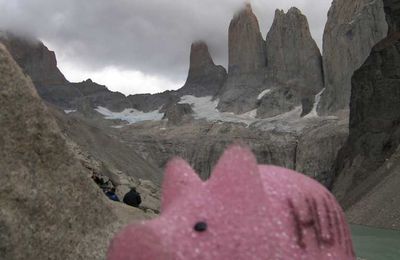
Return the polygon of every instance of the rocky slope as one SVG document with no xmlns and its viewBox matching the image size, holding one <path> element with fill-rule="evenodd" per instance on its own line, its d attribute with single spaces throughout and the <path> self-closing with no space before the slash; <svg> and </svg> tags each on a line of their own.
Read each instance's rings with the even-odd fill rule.
<svg viewBox="0 0 400 260">
<path fill-rule="evenodd" d="M 400 229 L 400 215 L 397 209 L 400 204 L 400 198 L 398 194 L 398 187 L 393 186 L 400 178 L 397 170 L 398 164 L 398 149 L 400 142 L 400 112 L 398 106 L 400 99 L 399 85 L 400 81 L 400 34 L 398 25 L 400 21 L 400 1 L 384 1 L 389 25 L 389 33 L 387 37 L 376 45 L 365 63 L 354 75 L 352 81 L 350 124 L 350 135 L 347 143 L 338 158 L 337 164 L 338 178 L 334 188 L 335 193 L 345 207 L 350 210 L 352 219 L 360 223 L 366 223 L 391 228 Z M 367 204 L 367 208 L 361 208 Z M 384 210 L 387 214 L 383 215 Z"/>
<path fill-rule="evenodd" d="M 162 122 L 142 123 L 129 126 L 118 130 L 121 138 L 127 144 L 135 147 L 146 160 L 162 168 L 171 157 L 178 155 L 187 160 L 200 175 L 204 179 L 208 178 L 212 168 L 226 147 L 233 143 L 238 142 L 244 143 L 250 146 L 257 156 L 259 163 L 279 165 L 300 171 L 316 179 L 329 186 L 333 179 L 331 169 L 339 149 L 343 146 L 348 134 L 346 120 L 340 121 L 315 118 L 300 122 L 302 128 L 298 131 L 291 131 L 295 126 L 289 127 L 288 131 L 279 131 L 275 128 L 265 129 L 261 123 L 252 124 L 248 127 L 242 124 L 232 123 L 197 121 L 184 123 L 179 125 L 167 125 Z M 324 147 L 324 154 L 322 157 L 320 147 Z"/>
<path fill-rule="evenodd" d="M 104 197 L 91 180 L 89 174 L 78 162 L 72 152 L 68 147 L 55 121 L 37 94 L 30 79 L 24 76 L 22 71 L 12 59 L 4 47 L 0 44 L 0 106 L 2 111 L 0 119 L 0 166 L 1 170 L 0 179 L 2 184 L 0 188 L 0 259 L 104 259 L 105 251 L 112 235 L 120 225 L 136 217 L 145 217 L 142 211 L 121 207 L 111 203 Z"/>
<path fill-rule="evenodd" d="M 299 9 L 293 7 L 289 9 L 287 13 L 281 10 L 276 10 L 274 21 L 266 39 L 266 44 L 268 67 L 267 77 L 274 82 L 277 82 L 275 86 L 281 86 L 285 91 L 273 90 L 261 100 L 261 104 L 257 112 L 259 117 L 270 117 L 293 109 L 300 104 L 306 102 L 313 103 L 315 95 L 323 89 L 322 58 L 318 47 L 311 35 L 307 19 Z M 308 109 L 303 109 L 303 115 L 308 114 L 312 107 L 308 106 Z M 282 96 L 278 97 L 274 92 L 280 93 Z M 279 105 L 274 107 L 275 103 Z"/>
<path fill-rule="evenodd" d="M 62 132 L 67 139 L 77 144 L 81 150 L 89 154 L 94 159 L 101 162 L 100 169 L 102 169 L 102 174 L 109 177 L 108 173 L 112 173 L 114 170 L 124 173 L 124 175 L 138 179 L 138 178 L 149 180 L 158 185 L 161 183 L 161 169 L 156 167 L 144 160 L 141 154 L 134 147 L 130 147 L 121 141 L 115 129 L 110 127 L 105 120 L 100 117 L 95 117 L 91 120 L 79 113 L 73 113 L 66 115 L 64 112 L 52 107 L 51 106 L 50 110 Z"/>
<path fill-rule="evenodd" d="M 351 85 L 351 79 L 353 72 L 360 67 L 368 56 L 372 47 L 379 41 L 385 37 L 387 33 L 387 22 L 386 24 L 382 0 L 334 0 L 328 14 L 328 20 L 326 24 L 323 39 L 323 64 L 325 76 L 325 90 L 318 110 L 321 115 L 332 114 L 340 110 L 349 108 Z"/>
</svg>

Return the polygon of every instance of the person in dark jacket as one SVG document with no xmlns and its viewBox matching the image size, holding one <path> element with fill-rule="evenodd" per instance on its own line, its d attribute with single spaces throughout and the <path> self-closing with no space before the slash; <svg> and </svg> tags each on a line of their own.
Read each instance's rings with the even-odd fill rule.
<svg viewBox="0 0 400 260">
<path fill-rule="evenodd" d="M 140 194 L 137 192 L 135 188 L 131 188 L 131 190 L 124 196 L 123 201 L 124 203 L 133 207 L 139 207 L 142 201 Z"/>
</svg>

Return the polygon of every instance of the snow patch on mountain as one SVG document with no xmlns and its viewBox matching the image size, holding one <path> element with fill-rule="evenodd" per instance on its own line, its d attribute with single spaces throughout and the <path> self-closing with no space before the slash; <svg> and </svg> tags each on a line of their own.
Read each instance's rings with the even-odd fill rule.
<svg viewBox="0 0 400 260">
<path fill-rule="evenodd" d="M 260 100 L 266 95 L 270 93 L 272 90 L 271 89 L 267 89 L 265 90 L 258 95 L 257 99 Z"/>
<path fill-rule="evenodd" d="M 255 128 L 266 131 L 273 130 L 284 132 L 293 132 L 291 133 L 301 132 L 307 124 L 308 120 L 313 120 L 318 117 L 317 110 L 323 91 L 322 91 L 315 96 L 315 101 L 313 109 L 311 113 L 305 117 L 301 118 L 302 108 L 303 107 L 299 106 L 288 112 L 271 118 L 259 119 L 261 118 L 256 118 L 257 110 L 253 110 L 243 114 L 238 115 L 230 112 L 220 112 L 217 108 L 219 100 L 215 99 L 211 96 L 203 97 L 197 97 L 190 95 L 182 96 L 179 102 L 181 104 L 187 104 L 191 105 L 193 112 L 193 117 L 198 120 L 202 119 L 212 122 L 219 122 L 242 123 L 248 127 Z M 126 109 L 121 112 L 113 112 L 106 108 L 99 106 L 95 110 L 105 117 L 105 119 L 126 121 L 128 124 L 132 124 L 145 121 L 162 121 L 164 114 L 157 110 L 146 113 L 135 109 Z M 125 125 L 117 125 L 113 128 L 121 128 Z M 269 91 L 263 91 L 265 95 L 269 93 Z"/>
<path fill-rule="evenodd" d="M 196 97 L 188 95 L 181 97 L 180 104 L 190 104 L 194 112 L 194 119 L 205 119 L 209 121 L 217 121 L 239 123 L 243 123 L 249 125 L 254 122 L 257 121 L 256 116 L 256 110 L 251 111 L 244 114 L 238 115 L 232 113 L 224 112 L 220 112 L 217 107 L 219 100 L 213 100 L 212 96 L 202 97 Z"/>
<path fill-rule="evenodd" d="M 67 114 L 74 113 L 78 111 L 76 110 L 64 110 L 64 113 Z"/>
<path fill-rule="evenodd" d="M 126 109 L 121 112 L 113 112 L 108 109 L 104 107 L 98 106 L 95 110 L 99 113 L 103 115 L 105 119 L 114 120 L 120 120 L 128 122 L 130 124 L 132 124 L 144 121 L 157 121 L 162 120 L 163 116 L 163 113 L 161 113 L 157 110 L 149 112 L 145 112 L 139 111 L 135 109 Z"/>
<path fill-rule="evenodd" d="M 325 90 L 325 88 L 315 96 L 315 100 L 312 111 L 307 115 L 303 118 L 310 118 L 317 117 L 319 116 L 317 112 L 317 109 L 321 99 L 321 97 Z"/>
</svg>

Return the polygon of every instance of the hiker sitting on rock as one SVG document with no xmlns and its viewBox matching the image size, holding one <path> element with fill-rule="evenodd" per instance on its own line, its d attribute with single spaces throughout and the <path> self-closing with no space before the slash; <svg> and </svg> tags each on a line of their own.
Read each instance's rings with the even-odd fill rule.
<svg viewBox="0 0 400 260">
<path fill-rule="evenodd" d="M 141 203 L 142 202 L 140 194 L 137 192 L 135 188 L 131 188 L 131 190 L 124 196 L 123 201 L 124 203 L 133 207 L 139 207 L 139 206 Z"/>
</svg>

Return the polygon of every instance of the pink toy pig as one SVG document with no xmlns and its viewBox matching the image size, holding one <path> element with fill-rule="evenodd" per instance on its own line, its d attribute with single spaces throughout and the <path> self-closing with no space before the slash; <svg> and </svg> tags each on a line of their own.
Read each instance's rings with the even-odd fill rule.
<svg viewBox="0 0 400 260">
<path fill-rule="evenodd" d="M 322 186 L 310 178 L 290 170 L 272 166 L 258 165 L 255 158 L 249 149 L 239 146 L 234 146 L 226 151 L 214 169 L 210 180 L 203 182 L 186 162 L 181 159 L 175 159 L 168 163 L 165 174 L 162 193 L 162 215 L 154 220 L 128 226 L 115 237 L 109 249 L 108 260 L 126 260 L 130 259 L 141 260 L 239 260 L 266 259 L 275 260 L 279 259 L 292 260 L 302 259 L 313 260 L 346 260 L 355 259 L 352 243 L 343 212 L 332 195 Z"/>
</svg>

